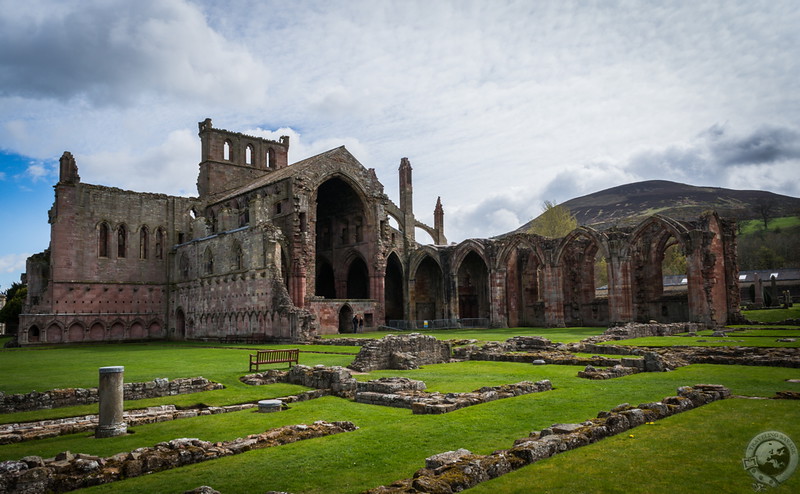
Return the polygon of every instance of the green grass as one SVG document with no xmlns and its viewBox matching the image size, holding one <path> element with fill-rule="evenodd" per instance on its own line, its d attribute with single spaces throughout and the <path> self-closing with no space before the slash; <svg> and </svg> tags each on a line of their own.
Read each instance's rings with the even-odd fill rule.
<svg viewBox="0 0 800 494">
<path fill-rule="evenodd" d="M 741 465 L 744 452 L 750 439 L 762 432 L 770 430 L 780 431 L 797 441 L 800 436 L 800 424 L 797 420 L 800 404 L 787 401 L 761 401 L 736 399 L 718 402 L 662 420 L 653 425 L 644 425 L 630 431 L 545 460 L 480 485 L 469 491 L 477 493 L 528 493 L 535 484 L 537 492 L 558 493 L 625 493 L 698 492 L 753 493 L 753 480 Z M 785 493 L 800 491 L 800 476 L 796 473 L 783 484 L 768 492 Z M 665 475 L 665 470 L 673 472 L 673 476 Z"/>
<path fill-rule="evenodd" d="M 482 455 L 511 445 L 514 440 L 555 423 L 582 421 L 619 404 L 648 402 L 673 394 L 678 386 L 707 382 L 728 385 L 736 395 L 768 397 L 782 390 L 800 391 L 800 384 L 785 381 L 800 378 L 800 369 L 742 366 L 692 365 L 664 373 L 643 373 L 606 381 L 590 381 L 576 377 L 582 366 L 533 365 L 507 362 L 466 362 L 425 366 L 414 371 L 378 371 L 357 377 L 360 381 L 385 376 L 404 376 L 425 381 L 430 391 L 457 392 L 525 380 L 551 379 L 553 391 L 495 401 L 443 415 L 418 416 L 408 410 L 365 405 L 330 397 L 290 405 L 290 410 L 269 415 L 249 411 L 200 417 L 133 427 L 133 435 L 97 440 L 81 434 L 0 446 L 0 460 L 36 455 L 48 457 L 66 450 L 104 456 L 180 437 L 194 437 L 214 441 L 228 440 L 282 425 L 327 420 L 350 420 L 360 427 L 359 431 L 247 453 L 86 490 L 89 492 L 137 493 L 142 492 L 178 493 L 206 484 L 228 494 L 281 490 L 297 493 L 352 493 L 412 476 L 429 455 L 464 447 Z M 228 385 L 226 390 L 125 403 L 137 408 L 146 402 L 175 403 L 179 401 L 224 404 L 281 396 L 303 388 L 284 385 L 253 387 L 240 384 L 238 377 L 247 373 L 247 349 L 208 348 L 172 344 L 104 345 L 0 352 L 0 390 L 14 387 L 23 391 L 61 387 L 65 384 L 96 387 L 98 366 L 126 365 L 126 382 L 200 375 Z M 627 492 L 656 492 L 685 490 L 682 479 L 687 466 L 703 460 L 700 456 L 666 461 L 639 478 L 640 486 Z M 718 413 L 698 415 L 698 411 L 687 413 L 687 419 L 696 429 L 719 435 L 718 441 L 743 440 L 746 445 L 748 431 L 729 433 L 731 423 L 749 415 L 730 417 L 717 407 Z M 346 365 L 353 356 L 301 353 L 301 364 Z M 757 401 L 751 402 L 765 404 L 765 417 L 777 418 L 787 414 L 780 406 L 800 413 L 799 402 Z M 673 441 L 688 441 L 684 429 L 666 424 L 657 428 Z M 665 458 L 672 458 L 670 451 L 659 451 L 664 438 L 642 439 Z M 722 465 L 713 464 L 702 471 L 711 478 L 729 473 Z M 59 410 L 28 412 L 29 419 L 44 418 Z M 584 464 L 572 461 L 566 468 L 584 473 Z M 614 449 L 599 461 L 609 463 L 615 454 L 628 455 Z M 531 488 L 530 480 L 511 484 Z M 606 485 L 613 487 L 617 479 L 610 475 Z M 688 486 L 699 493 L 702 483 Z"/>
<path fill-rule="evenodd" d="M 602 334 L 605 328 L 591 327 L 547 328 L 526 328 L 466 329 L 428 330 L 418 330 L 401 332 L 397 331 L 389 331 L 360 333 L 356 334 L 324 335 L 323 338 L 329 339 L 341 337 L 370 338 L 379 338 L 391 334 L 408 334 L 414 332 L 435 337 L 440 340 L 461 339 L 475 339 L 480 342 L 497 341 L 504 341 L 515 336 L 541 336 L 549 339 L 554 342 L 563 343 L 576 342 L 591 336 Z"/>
<path fill-rule="evenodd" d="M 599 344 L 617 345 L 622 344 L 628 346 L 660 347 L 683 346 L 693 346 L 716 347 L 724 346 L 729 347 L 737 346 L 758 347 L 777 347 L 800 348 L 800 340 L 793 342 L 777 342 L 778 337 L 752 336 L 748 336 L 737 338 L 736 333 L 731 333 L 731 335 L 726 337 L 705 337 L 659 336 L 635 338 L 621 341 L 615 341 L 603 342 Z"/>
<path fill-rule="evenodd" d="M 768 230 L 774 230 L 777 228 L 784 229 L 800 226 L 800 218 L 796 216 L 790 216 L 788 217 L 783 217 L 770 219 L 768 222 Z M 764 230 L 764 225 L 762 220 L 746 220 L 741 222 L 741 235 L 750 235 L 758 233 Z"/>
<path fill-rule="evenodd" d="M 757 322 L 770 323 L 775 323 L 790 319 L 800 319 L 800 303 L 790 308 L 786 309 L 768 309 L 748 310 L 742 311 L 742 315 L 749 320 Z"/>
</svg>

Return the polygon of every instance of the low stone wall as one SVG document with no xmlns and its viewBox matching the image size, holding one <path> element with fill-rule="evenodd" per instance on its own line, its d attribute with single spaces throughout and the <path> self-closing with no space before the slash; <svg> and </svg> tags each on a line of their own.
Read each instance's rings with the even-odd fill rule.
<svg viewBox="0 0 800 494">
<path fill-rule="evenodd" d="M 326 422 L 320 421 L 310 425 L 301 424 L 281 427 L 234 440 L 213 443 L 195 438 L 183 438 L 161 443 L 157 445 L 103 458 L 98 456 L 65 452 L 61 453 L 54 458 L 46 459 L 36 456 L 28 456 L 17 461 L 0 461 L 0 485 L 6 494 L 43 494 L 51 492 L 65 492 L 83 488 L 202 462 L 257 449 L 287 444 L 302 440 L 357 430 L 356 426 L 350 422 Z"/>
<path fill-rule="evenodd" d="M 530 352 L 508 353 L 502 349 L 497 349 L 490 347 L 478 348 L 474 346 L 454 349 L 454 357 L 469 360 L 498 361 L 524 363 L 532 363 L 541 359 L 545 364 L 564 365 L 581 365 L 610 366 L 622 364 L 622 359 L 618 359 L 600 356 L 588 357 L 580 357 L 566 351 L 553 350 Z"/>
<path fill-rule="evenodd" d="M 365 492 L 370 494 L 417 493 L 447 493 L 458 492 L 562 452 L 593 443 L 607 437 L 625 432 L 640 425 L 658 420 L 730 396 L 730 391 L 721 385 L 700 385 L 678 388 L 678 395 L 665 398 L 660 402 L 640 404 L 637 408 L 624 403 L 608 412 L 600 412 L 597 418 L 578 424 L 557 424 L 516 441 L 512 448 L 495 452 L 490 455 L 475 455 L 466 450 L 461 450 L 434 455 L 426 460 L 426 466 L 416 472 L 412 478 L 400 480 L 388 486 L 377 487 Z"/>
<path fill-rule="evenodd" d="M 549 380 L 535 382 L 525 381 L 517 383 L 492 387 L 484 387 L 469 393 L 429 393 L 422 391 L 416 383 L 420 383 L 424 390 L 424 382 L 407 380 L 412 384 L 406 383 L 406 389 L 394 389 L 390 392 L 380 391 L 371 391 L 371 389 L 386 390 L 384 382 L 372 387 L 369 383 L 359 383 L 359 391 L 354 398 L 358 402 L 368 404 L 404 408 L 410 408 L 414 414 L 441 414 L 467 407 L 500 399 L 551 390 L 552 386 Z"/>
<path fill-rule="evenodd" d="M 89 431 L 94 432 L 100 420 L 98 415 L 81 416 L 24 423 L 4 424 L 0 425 L 0 445 L 32 440 L 49 438 L 67 434 L 81 433 Z M 183 410 L 179 410 L 173 405 L 166 405 L 123 412 L 123 420 L 129 427 L 192 417 L 239 411 L 258 406 L 251 403 L 236 405 Z"/>
<path fill-rule="evenodd" d="M 696 323 L 628 323 L 621 326 L 617 326 L 609 328 L 601 335 L 588 338 L 584 341 L 588 343 L 594 343 L 604 341 L 612 341 L 629 339 L 642 337 L 661 336 L 672 336 L 680 333 L 691 332 L 695 332 L 709 329 L 707 325 Z"/>
<path fill-rule="evenodd" d="M 98 403 L 99 397 L 97 388 L 68 388 L 39 392 L 33 391 L 29 393 L 8 395 L 0 391 L 0 413 L 11 413 Z M 222 384 L 212 382 L 202 377 L 176 379 L 171 381 L 165 378 L 158 378 L 152 381 L 139 383 L 123 383 L 124 400 L 135 400 L 200 392 L 225 388 Z"/>
<path fill-rule="evenodd" d="M 689 364 L 701 364 L 746 365 L 800 368 L 800 348 L 752 347 L 738 346 L 740 347 L 701 347 L 667 348 L 655 350 L 665 358 L 676 360 L 680 359 Z"/>
<path fill-rule="evenodd" d="M 622 377 L 640 372 L 636 367 L 625 367 L 621 365 L 616 365 L 612 367 L 604 369 L 597 369 L 588 364 L 584 370 L 578 372 L 578 377 L 593 380 L 603 380 Z"/>
<path fill-rule="evenodd" d="M 319 365 L 312 367 L 301 365 L 297 365 L 287 372 L 285 382 L 313 388 L 330 390 L 332 395 L 348 399 L 352 399 L 356 393 L 357 382 L 351 375 L 349 370 L 338 366 L 330 367 Z"/>
<path fill-rule="evenodd" d="M 329 339 L 318 338 L 308 341 L 308 344 L 319 345 L 353 346 L 362 346 L 372 340 L 369 338 L 362 338 L 342 337 L 337 338 L 333 338 Z"/>
<path fill-rule="evenodd" d="M 325 391 L 325 393 L 344 398 L 351 399 L 355 396 L 357 382 L 348 369 L 337 366 L 329 367 L 318 365 L 313 367 L 302 365 L 296 365 L 288 371 L 270 370 L 259 373 L 251 374 L 241 377 L 240 381 L 249 385 L 264 385 L 278 383 L 288 383 L 314 388 L 318 391 Z"/>
<path fill-rule="evenodd" d="M 440 341 L 432 336 L 415 333 L 405 335 L 388 335 L 378 340 L 371 340 L 363 346 L 353 362 L 348 367 L 361 372 L 368 372 L 381 369 L 391 369 L 404 370 L 415 369 L 422 365 L 450 362 L 451 355 L 451 345 L 447 342 Z"/>
</svg>

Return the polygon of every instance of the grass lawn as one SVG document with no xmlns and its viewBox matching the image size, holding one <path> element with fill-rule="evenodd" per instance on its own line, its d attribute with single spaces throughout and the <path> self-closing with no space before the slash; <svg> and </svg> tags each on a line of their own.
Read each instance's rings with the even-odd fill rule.
<svg viewBox="0 0 800 494">
<path fill-rule="evenodd" d="M 228 494 L 282 490 L 295 493 L 352 493 L 412 476 L 430 455 L 462 447 L 483 455 L 512 445 L 514 440 L 555 423 L 583 421 L 624 402 L 636 404 L 674 395 L 678 386 L 700 383 L 727 384 L 736 395 L 768 397 L 781 390 L 800 391 L 800 384 L 785 381 L 800 378 L 800 369 L 742 366 L 694 365 L 663 373 L 643 373 L 606 381 L 592 381 L 576 378 L 581 366 L 532 365 L 506 362 L 464 362 L 426 366 L 412 371 L 379 371 L 355 377 L 364 380 L 387 376 L 404 376 L 425 381 L 430 391 L 457 392 L 525 380 L 551 379 L 553 391 L 491 402 L 442 415 L 412 415 L 410 410 L 364 405 L 333 397 L 292 404 L 284 413 L 264 414 L 247 411 L 138 426 L 127 436 L 97 440 L 85 433 L 0 446 L 0 461 L 31 455 L 49 457 L 65 450 L 106 456 L 180 437 L 195 437 L 212 441 L 233 439 L 282 425 L 327 420 L 350 420 L 360 427 L 359 431 L 256 451 L 93 488 L 85 492 L 139 493 L 143 492 L 178 493 L 206 484 Z M 589 460 L 574 456 L 582 449 L 524 469 L 512 475 L 526 475 L 496 488 L 491 492 L 526 492 L 541 474 L 528 472 L 554 462 L 552 485 L 568 484 L 577 471 L 606 476 L 582 492 L 707 492 L 695 473 L 687 483 L 687 470 L 697 470 L 709 479 L 708 485 L 726 493 L 739 487 L 730 476 L 741 464 L 741 456 L 754 431 L 795 421 L 783 431 L 800 442 L 797 418 L 800 414 L 800 402 L 765 400 L 732 400 L 635 430 L 636 442 L 613 438 L 585 449 Z M 97 367 L 109 365 L 125 365 L 125 381 L 144 381 L 159 377 L 203 376 L 225 384 L 226 390 L 125 403 L 133 409 L 147 402 L 228 404 L 290 394 L 301 388 L 282 385 L 255 387 L 240 384 L 238 377 L 247 373 L 247 349 L 198 347 L 166 343 L 145 345 L 105 345 L 0 351 L 0 390 L 19 392 L 69 386 L 97 386 Z M 618 478 L 617 473 L 643 460 L 629 447 L 644 447 L 658 468 L 648 466 L 635 487 L 620 488 L 635 480 Z M 302 364 L 347 365 L 353 356 L 300 352 Z M 26 413 L 27 420 L 46 417 L 84 407 Z M 735 449 L 733 466 L 717 450 Z M 1 416 L 4 422 L 23 420 L 19 414 Z M 707 454 L 705 441 L 720 442 Z M 563 492 L 581 492 L 574 484 Z M 97 405 L 85 407 L 88 413 L 96 413 Z M 724 477 L 725 487 L 718 487 L 718 477 Z M 562 334 L 582 329 L 567 328 Z"/>
<path fill-rule="evenodd" d="M 749 336 L 737 337 L 737 333 L 731 333 L 731 335 L 726 337 L 712 337 L 708 336 L 690 337 L 680 336 L 646 337 L 636 338 L 618 341 L 603 342 L 599 344 L 617 345 L 655 347 L 682 346 L 736 346 L 759 347 L 785 347 L 796 348 L 800 347 L 800 339 L 795 342 L 777 342 L 777 338 L 783 338 L 788 336 Z"/>
<path fill-rule="evenodd" d="M 790 319 L 800 319 L 800 304 L 795 304 L 794 306 L 787 309 L 769 309 L 747 310 L 742 311 L 742 315 L 749 320 L 757 322 L 770 323 L 779 322 Z"/>
<path fill-rule="evenodd" d="M 783 217 L 770 219 L 768 222 L 768 230 L 774 230 L 777 228 L 783 229 L 800 226 L 800 219 L 796 216 L 790 216 L 788 217 Z M 753 219 L 755 220 L 746 220 L 742 222 L 742 235 L 749 235 L 758 233 L 764 231 L 764 224 L 762 220 Z"/>
<path fill-rule="evenodd" d="M 753 480 L 743 468 L 742 461 L 749 439 L 764 431 L 774 430 L 782 432 L 797 441 L 800 436 L 800 423 L 797 418 L 800 407 L 796 402 L 733 399 L 714 403 L 689 412 L 670 417 L 653 425 L 641 426 L 632 431 L 633 437 L 623 434 L 544 460 L 478 486 L 469 491 L 477 494 L 492 493 L 528 493 L 535 484 L 537 492 L 558 493 L 629 493 L 698 492 L 753 493 Z M 783 484 L 769 492 L 781 493 L 800 492 L 800 476 L 796 473 Z M 665 469 L 673 472 L 672 476 L 662 475 Z"/>
</svg>

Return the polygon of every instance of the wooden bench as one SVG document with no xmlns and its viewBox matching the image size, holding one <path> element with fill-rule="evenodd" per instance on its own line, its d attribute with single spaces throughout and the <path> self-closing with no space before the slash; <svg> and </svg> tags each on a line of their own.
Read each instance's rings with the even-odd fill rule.
<svg viewBox="0 0 800 494">
<path fill-rule="evenodd" d="M 258 350 L 256 354 L 250 354 L 250 371 L 254 370 L 258 371 L 260 365 L 279 363 L 289 363 L 290 369 L 293 363 L 298 364 L 299 353 L 299 349 L 277 349 L 275 350 Z"/>
</svg>

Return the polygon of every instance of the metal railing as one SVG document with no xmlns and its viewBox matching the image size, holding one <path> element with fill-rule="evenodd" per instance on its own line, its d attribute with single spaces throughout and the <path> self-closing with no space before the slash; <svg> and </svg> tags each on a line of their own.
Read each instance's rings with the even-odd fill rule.
<svg viewBox="0 0 800 494">
<path fill-rule="evenodd" d="M 386 326 L 391 329 L 400 330 L 445 329 L 478 328 L 487 328 L 489 325 L 489 320 L 486 318 L 468 318 L 464 319 L 440 319 L 418 320 L 391 320 L 387 321 Z"/>
</svg>

